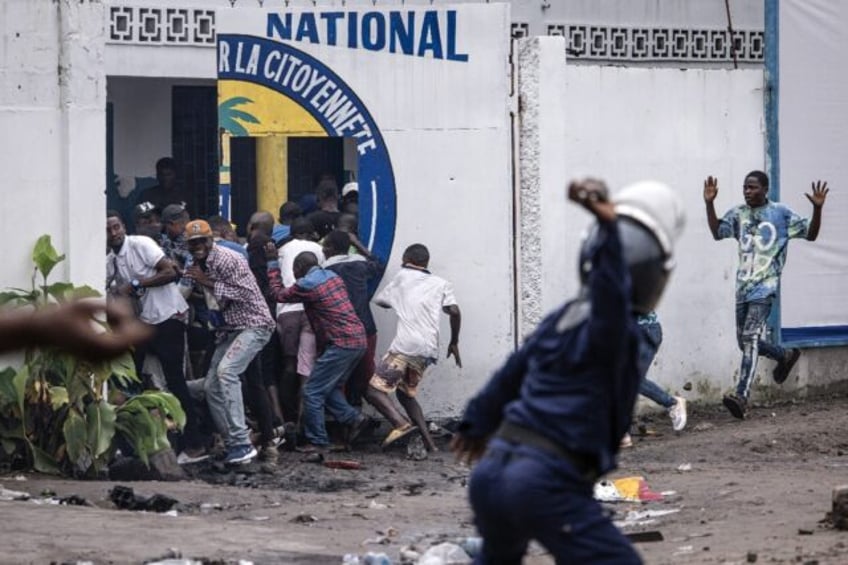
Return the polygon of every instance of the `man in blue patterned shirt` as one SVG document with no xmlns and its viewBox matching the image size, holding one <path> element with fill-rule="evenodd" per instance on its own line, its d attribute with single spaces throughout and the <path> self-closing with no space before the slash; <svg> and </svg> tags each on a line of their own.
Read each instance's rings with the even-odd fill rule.
<svg viewBox="0 0 848 565">
<path fill-rule="evenodd" d="M 734 207 L 719 220 L 715 211 L 714 202 L 718 192 L 718 180 L 710 175 L 703 184 L 708 224 L 714 239 L 735 238 L 739 245 L 739 263 L 736 280 L 736 317 L 737 341 L 742 353 L 740 377 L 735 394 L 726 395 L 722 402 L 735 418 L 744 419 L 751 387 L 759 354 L 775 360 L 777 364 L 773 372 L 774 381 L 779 384 L 784 382 L 800 355 L 800 350 L 783 348 L 764 339 L 762 335 L 775 296 L 786 257 L 788 242 L 790 238 L 803 238 L 813 242 L 819 234 L 822 208 L 829 190 L 826 182 L 818 181 L 812 184 L 812 194 L 804 194 L 813 206 L 812 219 L 802 218 L 783 204 L 769 201 L 767 197 L 769 182 L 767 175 L 760 171 L 753 171 L 746 176 L 743 186 L 745 204 Z"/>
</svg>

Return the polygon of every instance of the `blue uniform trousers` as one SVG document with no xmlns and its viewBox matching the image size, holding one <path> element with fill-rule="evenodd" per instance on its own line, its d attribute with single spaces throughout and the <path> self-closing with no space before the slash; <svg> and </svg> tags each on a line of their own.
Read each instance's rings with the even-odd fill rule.
<svg viewBox="0 0 848 565">
<path fill-rule="evenodd" d="M 475 559 L 477 565 L 520 564 L 531 539 L 538 540 L 554 557 L 557 564 L 638 564 L 642 561 L 629 542 L 604 514 L 602 507 L 593 497 L 593 482 L 582 477 L 569 462 L 534 447 L 514 444 L 494 437 L 486 454 L 473 471 L 468 490 L 477 528 L 483 539 L 483 550 Z"/>
</svg>

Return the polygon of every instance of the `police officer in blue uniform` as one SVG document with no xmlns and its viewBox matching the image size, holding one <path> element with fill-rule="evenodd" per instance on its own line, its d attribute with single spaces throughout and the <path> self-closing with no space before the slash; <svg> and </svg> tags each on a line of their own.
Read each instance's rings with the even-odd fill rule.
<svg viewBox="0 0 848 565">
<path fill-rule="evenodd" d="M 460 458 L 470 463 L 482 457 L 473 472 L 468 490 L 477 528 L 484 542 L 475 564 L 520 564 L 530 539 L 536 539 L 554 555 L 557 563 L 640 563 L 639 556 L 593 498 L 593 482 L 614 468 L 620 441 L 627 430 L 640 383 L 639 350 L 647 345 L 637 323 L 637 314 L 650 312 L 659 300 L 672 266 L 672 243 L 683 227 L 681 202 L 668 186 L 646 181 L 624 189 L 612 203 L 602 182 L 589 179 L 569 184 L 567 197 L 593 214 L 597 220 L 582 244 L 580 263 L 582 287 L 579 295 L 546 317 L 518 351 L 513 354 L 469 404 L 451 447 Z"/>
</svg>

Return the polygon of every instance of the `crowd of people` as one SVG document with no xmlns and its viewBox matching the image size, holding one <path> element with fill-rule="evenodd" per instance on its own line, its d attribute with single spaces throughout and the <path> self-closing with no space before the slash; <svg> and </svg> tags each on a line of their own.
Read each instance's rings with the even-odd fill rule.
<svg viewBox="0 0 848 565">
<path fill-rule="evenodd" d="M 231 224 L 223 218 L 191 219 L 182 201 L 168 201 L 169 192 L 156 189 L 159 202 L 145 201 L 135 208 L 136 235 L 128 235 L 120 213 L 107 211 L 107 287 L 116 301 L 106 307 L 77 302 L 37 313 L 0 316 L 0 349 L 43 345 L 60 347 L 91 358 L 111 357 L 133 344 L 137 371 L 150 387 L 157 371 L 186 411 L 186 425 L 178 440 L 179 462 L 187 464 L 208 458 L 213 436 L 221 437 L 226 463 L 239 464 L 256 457 L 276 462 L 280 436 L 289 434 L 291 446 L 310 454 L 351 445 L 369 422 L 361 410 L 363 400 L 374 406 L 392 426 L 384 446 L 418 430 L 428 450 L 436 449 L 415 396 L 425 371 L 439 356 L 439 317 L 449 315 L 451 334 L 446 354 L 461 366 L 458 344 L 461 316 L 450 282 L 428 272 L 429 252 L 422 243 L 408 246 L 400 270 L 373 299 L 376 304 L 397 311 L 398 332 L 379 362 L 375 363 L 376 327 L 370 311 L 369 286 L 386 268 L 357 238 L 355 215 L 338 211 L 339 195 L 334 182 L 319 182 L 316 198 L 322 209 L 307 215 L 294 203 L 283 203 L 277 219 L 262 210 L 251 216 L 245 242 L 238 241 Z M 646 377 L 663 336 L 655 310 L 674 266 L 674 245 L 685 223 L 679 195 L 661 182 L 637 182 L 611 197 L 602 181 L 590 179 L 570 183 L 567 197 L 596 218 L 580 247 L 579 294 L 548 315 L 468 404 L 450 446 L 459 459 L 475 465 L 469 485 L 469 497 L 484 544 L 476 563 L 520 562 L 531 538 L 539 541 L 561 562 L 640 563 L 640 558 L 593 497 L 593 483 L 616 466 L 618 452 L 625 444 L 636 396 L 642 394 L 668 408 L 676 431 L 686 426 L 686 400 L 669 395 Z M 719 181 L 709 176 L 704 183 L 707 224 L 714 239 L 735 238 L 739 247 L 736 293 L 737 342 L 743 356 L 736 390 L 722 401 L 733 416 L 744 420 L 759 354 L 774 359 L 773 381 L 783 384 L 801 353 L 766 340 L 764 331 L 785 261 L 789 238 L 817 239 L 828 183 L 815 182 L 806 196 L 814 208 L 809 220 L 768 198 L 769 178 L 754 170 L 743 180 L 744 201 L 719 219 L 714 207 Z M 106 311 L 114 331 L 105 334 L 92 331 L 90 316 Z M 327 413 L 339 425 L 333 438 L 325 425 Z M 151 353 L 161 368 L 148 372 Z M 355 186 L 344 190 L 350 204 Z M 134 314 L 125 309 L 127 300 L 135 304 Z M 392 402 L 395 393 L 405 415 Z"/>
<path fill-rule="evenodd" d="M 135 366 L 144 386 L 165 388 L 176 396 L 186 413 L 186 425 L 175 441 L 179 464 L 203 462 L 214 452 L 216 437 L 225 463 L 238 465 L 255 459 L 275 464 L 281 444 L 311 454 L 350 447 L 371 421 L 362 411 L 363 401 L 370 404 L 393 425 L 382 445 L 387 446 L 412 433 L 420 433 L 428 451 L 436 449 L 415 396 L 425 371 L 439 356 L 440 313 L 448 314 L 451 331 L 447 352 L 460 365 L 459 338 L 461 316 L 451 283 L 429 271 L 429 250 L 422 244 L 411 244 L 403 254 L 401 268 L 373 300 L 377 305 L 395 310 L 398 318 L 397 335 L 376 363 L 377 328 L 370 308 L 371 294 L 387 266 L 358 239 L 357 186 L 351 182 L 341 189 L 328 174 L 319 179 L 312 199 L 301 199 L 312 211 L 295 202 L 283 202 L 276 218 L 268 211 L 257 211 L 250 217 L 243 240 L 224 217 L 192 218 L 166 159 L 156 164 L 160 184 L 144 192 L 132 215 L 133 234 L 127 234 L 127 223 L 116 210 L 107 211 L 107 286 L 109 296 L 132 300 L 139 319 L 153 329 L 152 337 L 134 348 Z M 391 395 L 395 394 L 404 414 L 395 405 Z M 335 423 L 328 434 L 327 421 Z"/>
</svg>

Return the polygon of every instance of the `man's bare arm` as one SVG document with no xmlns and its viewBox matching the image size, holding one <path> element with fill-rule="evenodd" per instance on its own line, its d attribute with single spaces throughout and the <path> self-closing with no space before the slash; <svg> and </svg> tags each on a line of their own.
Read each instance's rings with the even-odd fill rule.
<svg viewBox="0 0 848 565">
<path fill-rule="evenodd" d="M 57 347 L 77 356 L 94 361 L 106 360 L 120 355 L 132 346 L 149 338 L 152 334 L 152 328 L 136 319 L 128 305 L 118 302 L 111 302 L 107 305 L 98 302 L 84 301 L 65 304 L 32 312 L 19 310 L 0 314 L 0 353 L 33 347 Z M 95 324 L 94 317 L 105 313 L 111 330 L 105 332 Z"/>
<path fill-rule="evenodd" d="M 807 238 L 810 241 L 815 241 L 819 233 L 821 224 L 821 212 L 829 190 L 827 182 L 817 181 L 812 183 L 812 194 L 804 194 L 813 206 L 813 213 L 808 231 Z"/>
<path fill-rule="evenodd" d="M 704 183 L 704 188 L 703 192 L 706 210 L 708 225 L 711 233 L 716 241 L 718 238 L 718 233 L 719 221 L 713 204 L 718 192 L 718 182 L 716 177 L 708 176 Z"/>
<path fill-rule="evenodd" d="M 462 368 L 461 358 L 458 345 L 459 336 L 461 325 L 461 313 L 458 305 L 443 306 L 443 311 L 450 316 L 451 337 L 448 349 L 447 358 L 450 358 L 452 354 L 458 367 Z"/>
</svg>

